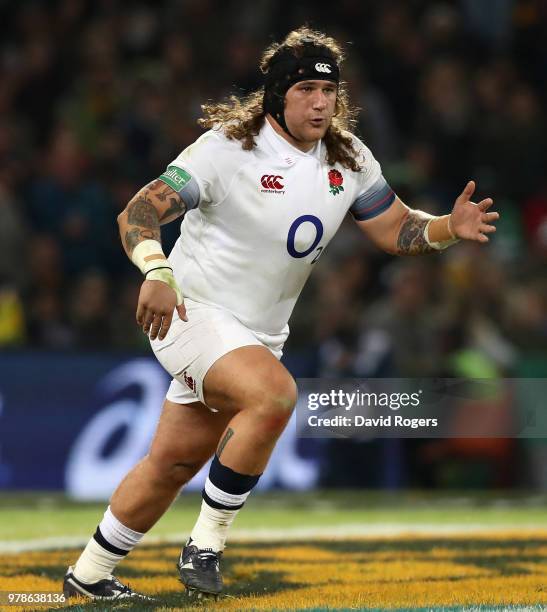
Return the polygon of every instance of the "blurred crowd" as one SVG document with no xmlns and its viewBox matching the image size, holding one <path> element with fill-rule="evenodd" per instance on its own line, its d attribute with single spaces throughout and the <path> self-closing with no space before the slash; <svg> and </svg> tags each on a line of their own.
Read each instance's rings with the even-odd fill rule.
<svg viewBox="0 0 547 612">
<path fill-rule="evenodd" d="M 361 108 L 357 132 L 381 162 L 386 179 L 407 204 L 437 214 L 447 213 L 469 178 L 478 182 L 477 200 L 491 195 L 502 216 L 497 233 L 487 246 L 461 244 L 440 255 L 401 259 L 382 254 L 367 243 L 349 218 L 322 258 L 294 313 L 287 350 L 296 375 L 333 377 L 368 376 L 428 377 L 433 376 L 545 376 L 547 371 L 547 116 L 547 5 L 541 0 L 386 1 L 340 0 L 335 4 L 267 0 L 188 0 L 125 2 L 114 0 L 29 0 L 25 2 L 0 2 L 3 30 L 0 57 L 0 348 L 17 348 L 145 351 L 148 342 L 133 320 L 141 276 L 125 258 L 117 235 L 116 216 L 139 188 L 159 175 L 170 160 L 202 133 L 196 122 L 202 102 L 253 90 L 261 85 L 257 62 L 263 47 L 305 22 L 347 43 L 348 59 L 342 70 L 354 104 Z M 169 250 L 179 231 L 177 222 L 163 228 L 164 243 Z"/>
</svg>

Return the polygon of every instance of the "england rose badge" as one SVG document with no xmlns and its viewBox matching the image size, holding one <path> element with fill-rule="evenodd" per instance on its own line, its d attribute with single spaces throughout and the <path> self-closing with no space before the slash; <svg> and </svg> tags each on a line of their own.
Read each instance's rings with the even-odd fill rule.
<svg viewBox="0 0 547 612">
<path fill-rule="evenodd" d="M 329 186 L 329 190 L 333 195 L 337 195 L 340 191 L 344 191 L 343 182 L 343 176 L 338 170 L 332 169 L 328 172 Z"/>
</svg>

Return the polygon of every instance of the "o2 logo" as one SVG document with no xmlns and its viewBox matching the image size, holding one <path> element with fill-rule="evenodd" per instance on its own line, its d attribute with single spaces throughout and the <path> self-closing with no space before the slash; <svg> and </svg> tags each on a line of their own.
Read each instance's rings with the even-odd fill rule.
<svg viewBox="0 0 547 612">
<path fill-rule="evenodd" d="M 315 250 L 322 238 L 324 231 L 323 225 L 320 219 L 312 215 L 302 215 L 295 220 L 290 226 L 287 238 L 287 250 L 290 255 L 295 258 L 304 258 Z M 305 223 L 311 223 L 315 228 L 316 234 L 314 239 L 309 247 L 303 251 L 299 251 L 296 249 L 295 240 L 298 229 Z M 323 246 L 317 248 L 317 253 L 311 263 L 315 263 L 318 259 L 323 249 Z"/>
</svg>

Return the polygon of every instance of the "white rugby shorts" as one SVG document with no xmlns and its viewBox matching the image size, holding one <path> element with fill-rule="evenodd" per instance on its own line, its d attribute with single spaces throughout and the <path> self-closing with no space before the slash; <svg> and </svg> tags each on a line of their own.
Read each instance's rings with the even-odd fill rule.
<svg viewBox="0 0 547 612">
<path fill-rule="evenodd" d="M 264 346 L 279 360 L 282 355 L 282 348 L 288 334 L 284 333 L 274 335 L 270 335 L 254 331 L 245 326 L 229 312 L 221 308 L 200 303 L 184 298 L 188 322 L 181 321 L 176 311 L 170 328 L 166 337 L 162 340 L 158 339 L 151 341 L 151 346 L 159 362 L 173 378 L 166 396 L 168 400 L 176 403 L 187 404 L 199 401 L 204 402 L 203 381 L 208 370 L 219 358 L 233 350 L 245 346 L 253 345 Z"/>
</svg>

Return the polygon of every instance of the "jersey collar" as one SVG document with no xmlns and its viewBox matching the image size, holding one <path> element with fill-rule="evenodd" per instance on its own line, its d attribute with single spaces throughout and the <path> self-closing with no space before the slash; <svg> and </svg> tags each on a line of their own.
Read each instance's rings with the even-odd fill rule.
<svg viewBox="0 0 547 612">
<path fill-rule="evenodd" d="M 322 141 L 318 141 L 310 151 L 304 152 L 290 144 L 287 140 L 278 134 L 272 127 L 267 118 L 265 118 L 264 123 L 259 135 L 259 138 L 264 140 L 272 149 L 283 157 L 292 157 L 296 156 L 305 157 L 312 157 L 320 161 L 321 145 Z"/>
</svg>

